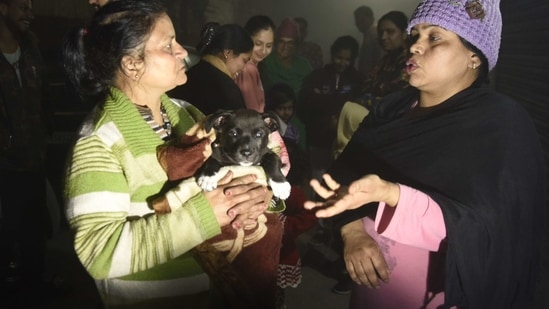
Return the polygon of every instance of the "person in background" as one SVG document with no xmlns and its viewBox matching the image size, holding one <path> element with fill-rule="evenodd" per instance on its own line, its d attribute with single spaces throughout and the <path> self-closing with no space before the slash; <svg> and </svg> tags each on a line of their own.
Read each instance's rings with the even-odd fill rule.
<svg viewBox="0 0 549 309">
<path fill-rule="evenodd" d="M 242 93 L 246 107 L 257 111 L 263 114 L 265 107 L 265 94 L 262 81 L 258 69 L 258 64 L 266 58 L 271 53 L 274 42 L 274 32 L 275 26 L 273 21 L 268 16 L 262 15 L 255 15 L 247 21 L 244 28 L 250 34 L 254 44 L 251 59 L 247 62 L 243 71 L 239 74 L 235 80 Z M 291 165 L 284 142 L 282 138 L 279 130 L 271 133 L 270 138 L 274 145 L 279 145 L 279 154 L 283 163 L 283 173 L 285 176 L 289 172 Z"/>
<path fill-rule="evenodd" d="M 397 11 L 390 11 L 379 19 L 377 26 L 379 44 L 385 53 L 379 62 L 375 64 L 367 75 L 363 90 L 363 97 L 369 98 L 368 102 L 364 102 L 366 106 L 371 106 L 373 100 L 402 89 L 408 87 L 408 75 L 406 72 L 406 62 L 409 57 L 408 49 L 409 45 L 406 29 L 408 24 L 408 18 L 403 12 Z"/>
<path fill-rule="evenodd" d="M 354 10 L 354 19 L 356 28 L 361 32 L 363 36 L 358 57 L 358 69 L 363 75 L 367 75 L 371 69 L 379 60 L 382 56 L 382 50 L 378 44 L 377 33 L 374 23 L 374 14 L 371 8 L 367 6 L 361 6 Z"/>
<path fill-rule="evenodd" d="M 316 43 L 306 40 L 308 33 L 308 22 L 305 18 L 301 17 L 295 17 L 294 20 L 298 23 L 299 27 L 300 35 L 300 41 L 298 47 L 299 51 L 298 53 L 309 61 L 313 70 L 315 69 L 322 68 L 324 65 L 323 55 L 322 48 Z"/>
<path fill-rule="evenodd" d="M 312 70 L 311 66 L 307 59 L 298 55 L 298 46 L 300 39 L 299 27 L 293 18 L 285 17 L 281 22 L 276 31 L 275 38 L 275 50 L 263 61 L 259 64 L 259 69 L 264 89 L 270 89 L 275 83 L 284 82 L 291 86 L 296 94 L 299 93 L 304 79 Z M 292 118 L 291 122 L 299 130 L 300 136 L 300 147 L 306 151 L 306 137 L 304 125 L 299 116 Z"/>
<path fill-rule="evenodd" d="M 341 36 L 334 41 L 331 47 L 331 63 L 320 69 L 313 71 L 304 81 L 300 95 L 300 101 L 298 113 L 305 123 L 307 137 L 309 165 L 311 169 L 311 178 L 321 179 L 322 175 L 333 162 L 333 146 L 336 136 L 336 127 L 339 114 L 344 103 L 358 98 L 364 77 L 354 66 L 358 52 L 359 44 L 352 36 Z M 323 220 L 319 220 L 317 231 L 312 240 L 312 244 L 329 244 L 338 252 L 342 252 L 342 244 L 338 233 L 325 229 Z M 336 280 L 350 282 L 345 270 L 346 269 L 342 258 L 332 264 L 337 270 Z M 342 287 L 334 287 L 333 292 L 340 294 L 350 293 L 349 284 Z"/>
<path fill-rule="evenodd" d="M 169 94 L 192 102 L 200 102 L 195 105 L 205 114 L 209 115 L 219 110 L 233 110 L 241 108 L 246 108 L 243 95 L 236 81 L 239 75 L 244 72 L 245 65 L 250 61 L 254 44 L 250 35 L 244 28 L 236 24 L 220 25 L 216 23 L 210 23 L 204 26 L 201 40 L 198 45 L 197 49 L 202 51 L 203 56 L 200 62 L 188 71 L 189 80 L 186 84 L 175 89 Z M 291 167 L 291 163 L 283 140 L 278 132 L 274 132 L 269 135 L 269 148 L 279 155 L 283 164 L 282 172 L 286 175 Z M 280 223 L 274 228 L 269 228 L 266 239 L 276 239 L 275 234 L 279 231 Z M 231 266 L 237 270 L 245 264 L 246 259 L 235 259 Z M 272 199 L 273 204 L 271 208 L 277 209 L 283 207 L 284 201 Z M 271 295 L 266 289 L 261 301 L 270 302 L 270 296 L 274 299 L 274 291 Z M 270 249 L 274 252 L 278 252 L 279 247 L 275 247 L 272 243 L 263 242 L 265 247 Z M 265 283 L 270 277 L 269 265 L 265 264 L 264 275 Z M 276 274 L 273 274 L 273 289 L 275 286 Z M 271 216 L 268 216 L 268 224 L 272 225 Z M 255 89 L 256 93 L 261 89 Z M 254 300 L 259 299 L 255 296 Z"/>
<path fill-rule="evenodd" d="M 250 61 L 247 62 L 245 67 L 241 74 L 239 74 L 235 80 L 242 93 L 246 108 L 253 109 L 261 113 L 265 110 L 265 95 L 260 75 L 257 66 L 263 60 L 271 53 L 274 43 L 274 34 L 275 24 L 268 16 L 262 15 L 257 15 L 250 18 L 245 24 L 244 28 L 251 36 L 254 45 Z"/>
<path fill-rule="evenodd" d="M 213 22 L 205 25 L 202 30 L 201 39 L 197 47 L 202 55 L 202 59 L 187 72 L 189 79 L 187 83 L 168 92 L 170 96 L 192 102 L 207 116 L 219 110 L 233 110 L 246 107 L 243 94 L 235 81 L 244 71 L 245 67 L 252 57 L 254 43 L 248 32 L 241 26 L 234 24 L 221 25 Z M 270 146 L 281 158 L 283 165 L 283 173 L 286 175 L 291 166 L 284 143 L 278 132 L 274 132 L 269 136 Z M 255 88 L 252 92 L 256 94 L 263 91 Z"/>
<path fill-rule="evenodd" d="M 258 176 L 253 172 L 235 178 L 230 171 L 219 181 L 217 189 L 204 193 L 192 178 L 167 189 L 167 176 L 157 159 L 157 147 L 190 131 L 205 117 L 198 109 L 185 101 L 170 99 L 165 92 L 187 81 L 184 59 L 188 52 L 176 41 L 174 27 L 163 5 L 156 1 L 119 0 L 106 4 L 97 11 L 87 27 L 72 30 L 66 36 L 63 52 L 64 67 L 70 80 L 85 101 L 96 106 L 80 127 L 77 138 L 68 159 L 65 180 L 66 217 L 74 235 L 74 249 L 81 263 L 94 280 L 105 307 L 128 308 L 211 308 L 211 301 L 217 300 L 215 292 L 211 293 L 209 279 L 190 254 L 189 250 L 221 232 L 221 227 L 229 225 L 236 229 L 253 222 L 266 208 L 267 188 L 254 182 Z M 173 211 L 169 214 L 157 215 L 153 209 L 155 203 L 167 203 Z M 196 150 L 206 156 L 209 149 L 206 145 Z"/>
<path fill-rule="evenodd" d="M 288 151 L 292 167 L 287 176 L 292 188 L 289 198 L 285 201 L 286 209 L 278 215 L 283 225 L 283 233 L 277 284 L 278 288 L 277 299 L 277 308 L 285 308 L 285 288 L 296 288 L 301 282 L 302 277 L 301 268 L 301 259 L 296 241 L 299 236 L 316 225 L 317 220 L 312 211 L 304 209 L 303 205 L 306 200 L 306 193 L 304 189 L 310 177 L 306 154 L 298 145 L 299 138 L 297 130 L 292 125 L 290 121 L 293 116 L 296 96 L 293 90 L 288 84 L 278 83 L 267 91 L 267 110 L 275 113 L 279 119 L 281 133 Z"/>
<path fill-rule="evenodd" d="M 169 96 L 191 102 L 205 114 L 209 115 L 221 109 L 232 110 L 246 107 L 243 96 L 235 81 L 238 75 L 243 71 L 246 64 L 251 58 L 254 44 L 248 32 L 242 27 L 236 24 L 229 24 L 221 25 L 211 21 L 202 27 L 201 40 L 196 48 L 202 56 L 200 61 L 186 72 L 189 78 L 187 83 L 177 87 L 169 92 Z"/>
<path fill-rule="evenodd" d="M 39 302 L 52 297 L 54 292 L 54 283 L 45 270 L 46 241 L 52 232 L 52 225 L 46 202 L 46 187 L 47 181 L 45 161 L 50 118 L 45 67 L 38 45 L 38 39 L 29 27 L 34 18 L 31 0 L 0 0 L 0 188 L 0 277 L 2 281 L 1 289 L 6 292 L 1 302 L 9 306 L 34 307 Z"/>
<path fill-rule="evenodd" d="M 351 295 L 351 308 L 532 308 L 540 266 L 540 249 L 543 226 L 545 169 L 540 141 L 534 123 L 525 109 L 512 99 L 493 90 L 487 84 L 489 71 L 496 67 L 501 39 L 502 19 L 498 0 L 449 2 L 445 0 L 423 0 L 412 14 L 408 27 L 412 40 L 407 70 L 411 87 L 388 95 L 374 105 L 324 179 L 326 187 L 314 179 L 311 183 L 314 189 L 326 201 L 305 203 L 307 209 L 323 206 L 316 214 L 321 218 L 333 216 L 346 210 L 338 219 L 342 220 L 364 216 L 362 224 L 342 227 L 347 268 L 356 284 Z"/>
<path fill-rule="evenodd" d="M 390 93 L 401 90 L 409 86 L 408 79 L 408 75 L 406 71 L 406 62 L 408 58 L 408 48 L 409 44 L 406 30 L 408 23 L 408 19 L 404 13 L 399 11 L 391 11 L 381 17 L 377 25 L 378 33 L 379 43 L 386 53 L 379 62 L 372 68 L 367 76 L 363 86 L 361 97 L 355 102 L 350 101 L 345 103 L 338 118 L 337 134 L 334 146 L 334 156 L 337 157 L 342 151 L 364 117 L 368 114 L 368 110 L 375 101 L 379 101 L 382 97 Z"/>
<path fill-rule="evenodd" d="M 285 83 L 281 82 L 276 84 L 269 90 L 266 97 L 267 105 L 267 111 L 274 112 L 278 120 L 280 126 L 278 131 L 283 141 L 283 145 L 290 144 L 285 148 L 288 155 L 288 161 L 292 163 L 292 168 L 287 171 L 283 170 L 291 183 L 299 183 L 298 178 L 309 181 L 310 171 L 306 158 L 306 154 L 300 146 L 300 132 L 291 121 L 294 117 L 295 113 L 295 108 L 297 97 L 291 86 Z M 292 161 L 289 155 L 290 151 L 300 154 L 293 156 L 296 160 Z"/>
<path fill-rule="evenodd" d="M 301 39 L 300 38 L 299 26 L 293 18 L 285 17 L 281 22 L 276 31 L 275 40 L 275 50 L 260 64 L 259 68 L 263 83 L 264 89 L 269 89 L 275 84 L 279 82 L 284 82 L 289 84 L 297 95 L 300 91 L 303 80 L 313 69 L 307 59 L 298 54 L 298 45 Z"/>
<path fill-rule="evenodd" d="M 319 179 L 333 161 L 333 145 L 336 135 L 337 118 L 344 103 L 358 97 L 365 77 L 353 67 L 357 56 L 359 44 L 352 36 L 341 36 L 334 41 L 331 47 L 331 63 L 310 73 L 303 82 L 298 101 L 297 114 L 303 121 L 306 127 L 308 154 L 313 178 Z"/>
</svg>

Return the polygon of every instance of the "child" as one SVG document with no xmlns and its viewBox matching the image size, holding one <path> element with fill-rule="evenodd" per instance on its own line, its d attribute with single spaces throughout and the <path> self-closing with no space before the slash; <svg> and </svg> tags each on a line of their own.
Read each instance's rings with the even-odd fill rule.
<svg viewBox="0 0 549 309">
<path fill-rule="evenodd" d="M 284 303 L 284 288 L 289 287 L 295 288 L 300 284 L 302 276 L 301 271 L 301 260 L 296 242 L 298 236 L 316 225 L 317 220 L 313 212 L 304 209 L 303 204 L 306 198 L 303 188 L 307 188 L 307 182 L 310 178 L 310 172 L 304 151 L 299 147 L 299 134 L 297 128 L 289 123 L 293 116 L 296 97 L 294 90 L 286 83 L 278 83 L 266 92 L 266 110 L 274 112 L 279 119 L 280 126 L 279 130 L 287 149 L 292 167 L 286 177 L 292 186 L 290 195 L 286 201 L 286 208 L 283 212 L 278 214 L 283 226 L 282 246 L 280 252 L 280 261 L 278 269 L 278 308 L 282 308 Z"/>
<path fill-rule="evenodd" d="M 275 112 L 279 119 L 280 126 L 279 131 L 285 142 L 288 141 L 299 144 L 300 138 L 298 129 L 290 123 L 290 121 L 294 114 L 296 98 L 296 95 L 293 89 L 286 83 L 276 83 L 266 94 L 266 109 Z"/>
</svg>

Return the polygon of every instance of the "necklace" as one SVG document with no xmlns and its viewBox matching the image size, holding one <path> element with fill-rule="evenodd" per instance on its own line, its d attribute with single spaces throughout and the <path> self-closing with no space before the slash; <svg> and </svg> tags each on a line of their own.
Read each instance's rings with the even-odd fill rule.
<svg viewBox="0 0 549 309">
<path fill-rule="evenodd" d="M 163 121 L 163 125 L 160 125 L 154 120 L 151 109 L 146 106 L 136 105 L 138 110 L 141 115 L 146 122 L 157 135 L 161 138 L 166 141 L 170 139 L 172 130 L 171 122 L 170 121 L 163 106 L 161 106 L 161 113 Z"/>
</svg>

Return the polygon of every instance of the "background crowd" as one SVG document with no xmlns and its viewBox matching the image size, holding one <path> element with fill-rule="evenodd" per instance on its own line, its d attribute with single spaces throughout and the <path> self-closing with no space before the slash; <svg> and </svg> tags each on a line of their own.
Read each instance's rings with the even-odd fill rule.
<svg viewBox="0 0 549 309">
<path fill-rule="evenodd" d="M 302 258 L 295 242 L 300 235 L 316 227 L 315 242 L 333 247 L 340 256 L 333 264 L 338 282 L 332 292 L 353 295 L 350 306 L 382 308 L 450 305 L 475 308 L 497 307 L 522 308 L 532 306 L 536 277 L 522 268 L 539 269 L 544 166 L 537 136 L 527 114 L 513 101 L 489 90 L 489 74 L 497 62 L 502 21 L 498 1 L 467 1 L 460 10 L 441 0 L 424 0 L 409 19 L 402 11 L 380 12 L 378 21 L 370 7 L 361 6 L 349 13 L 362 37 L 356 38 L 344 32 L 334 38 L 329 50 L 323 51 L 319 44 L 306 39 L 311 26 L 304 17 L 287 15 L 278 25 L 267 15 L 253 15 L 240 24 L 214 12 L 227 12 L 217 0 L 200 9 L 201 30 L 194 46 L 182 46 L 167 7 L 160 1 L 123 0 L 113 1 L 89 0 L 97 11 L 86 24 L 66 32 L 61 56 L 66 76 L 80 103 L 94 107 L 81 124 L 68 154 L 63 179 L 64 217 L 74 236 L 74 247 L 79 260 L 94 281 L 105 308 L 231 307 L 285 308 L 284 290 L 300 285 Z M 6 290 L 44 297 L 23 300 L 30 306 L 65 289 L 62 278 L 44 272 L 44 245 L 54 229 L 48 208 L 52 188 L 46 173 L 45 144 L 51 131 L 51 106 L 46 69 L 29 23 L 34 19 L 31 0 L 0 0 L 1 81 L 0 86 L 0 203 L 2 218 L 2 274 Z M 270 145 L 280 156 L 293 190 L 280 213 L 263 215 L 272 200 L 260 168 L 252 167 L 228 172 L 213 191 L 203 191 L 191 177 L 173 183 L 159 160 L 161 146 L 182 139 L 192 143 L 181 147 L 185 157 L 197 158 L 188 168 L 190 176 L 210 154 L 212 137 L 199 129 L 204 118 L 218 110 L 243 108 L 275 113 L 280 129 L 270 135 Z M 252 230 L 257 239 L 245 238 L 241 250 L 250 245 L 264 245 L 275 268 L 245 267 L 229 257 L 235 251 L 211 246 L 207 241 L 227 230 Z M 421 204 L 433 210 L 420 228 L 435 235 L 404 239 L 389 226 L 400 225 L 405 234 L 414 228 L 391 207 Z M 475 270 L 482 269 L 482 248 L 488 239 L 495 239 L 489 262 L 508 250 L 518 253 L 485 271 L 488 277 L 507 267 L 519 268 L 494 287 L 493 282 L 476 280 Z M 478 141 L 454 138 L 460 128 L 454 119 L 462 119 Z M 477 235 L 475 259 L 469 261 L 458 254 Z M 497 226 L 503 223 L 515 225 L 520 236 L 495 227 L 483 234 L 483 226 Z M 396 263 L 409 254 L 422 263 L 396 269 Z M 498 124 L 508 123 L 512 113 L 518 131 L 513 134 Z M 489 142 L 503 134 L 512 151 Z M 172 210 L 166 214 L 154 213 L 155 205 L 167 204 Z M 462 18 L 439 19 L 448 8 Z M 428 280 L 427 289 L 401 289 Z M 501 165 L 486 166 L 488 158 L 497 158 Z M 199 263 L 198 255 L 208 255 L 209 264 Z M 528 150 L 530 160 L 521 157 L 517 149 Z M 457 57 L 450 59 L 439 52 L 443 48 Z M 315 214 L 314 206 L 333 207 Z M 456 177 L 438 178 L 442 170 Z M 492 106 L 495 101 L 505 106 L 502 111 Z M 434 70 L 440 64 L 456 69 Z M 497 123 L 481 117 L 494 114 Z M 413 267 L 415 282 L 407 282 Z M 530 165 L 515 168 L 515 164 L 526 161 Z M 268 261 L 265 255 L 258 254 L 256 260 Z M 456 141 L 456 147 L 438 141 Z M 472 171 L 457 168 L 468 163 Z M 420 161 L 426 151 L 430 162 Z M 496 203 L 504 215 L 496 216 Z M 495 300 L 502 292 L 510 297 Z M 462 222 L 461 215 L 475 220 Z M 474 145 L 477 155 L 467 152 Z M 30 194 L 17 194 L 22 187 Z M 513 176 L 523 185 L 515 186 Z M 435 154 L 443 150 L 443 160 Z M 469 180 L 475 187 L 462 185 Z"/>
</svg>

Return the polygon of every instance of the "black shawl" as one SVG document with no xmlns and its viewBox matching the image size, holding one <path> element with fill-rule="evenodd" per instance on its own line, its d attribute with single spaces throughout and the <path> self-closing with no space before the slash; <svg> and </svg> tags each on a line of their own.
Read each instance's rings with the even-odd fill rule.
<svg viewBox="0 0 549 309">
<path fill-rule="evenodd" d="M 390 95 L 374 106 L 333 166 L 328 171 L 336 180 L 345 185 L 367 174 L 378 174 L 381 178 L 416 188 L 428 194 L 439 204 L 443 212 L 447 233 L 447 247 L 445 289 L 447 306 L 457 305 L 466 308 L 531 308 L 538 269 L 543 210 L 544 163 L 538 136 L 527 112 L 515 102 L 482 86 L 475 85 L 455 95 L 441 104 L 430 108 L 412 108 L 418 97 L 416 89 L 408 89 Z M 365 206 L 356 211 L 349 211 L 339 216 L 341 220 L 353 213 L 366 213 L 374 207 Z"/>
<path fill-rule="evenodd" d="M 183 85 L 177 87 L 168 93 L 170 97 L 181 99 L 191 103 L 207 116 L 219 110 L 233 110 L 242 108 L 246 108 L 243 96 L 238 86 L 232 78 L 215 66 L 204 60 L 200 60 L 200 62 L 188 70 L 187 75 L 187 82 Z"/>
</svg>

